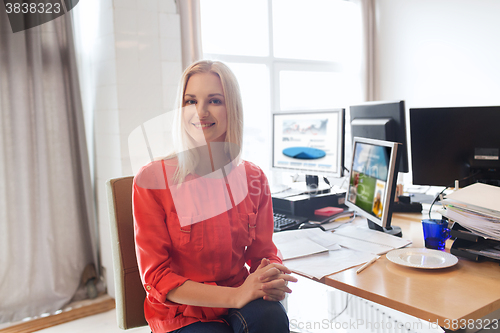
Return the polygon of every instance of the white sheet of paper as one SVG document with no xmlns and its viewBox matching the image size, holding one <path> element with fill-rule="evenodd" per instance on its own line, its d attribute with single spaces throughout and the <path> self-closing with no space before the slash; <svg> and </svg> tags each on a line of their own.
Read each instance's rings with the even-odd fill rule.
<svg viewBox="0 0 500 333">
<path fill-rule="evenodd" d="M 305 230 L 293 230 L 278 232 L 273 234 L 273 242 L 280 251 L 284 260 L 294 258 L 306 256 L 317 253 L 328 251 L 328 248 L 324 247 L 308 237 L 309 234 L 312 235 L 315 233 L 308 233 L 309 229 Z"/>
<path fill-rule="evenodd" d="M 374 243 L 390 247 L 393 249 L 401 248 L 406 246 L 412 243 L 411 241 L 406 239 L 383 233 L 378 231 L 372 230 L 364 226 L 346 225 L 336 230 L 334 234 L 341 235 L 347 237 L 353 238 L 361 241 Z"/>
<path fill-rule="evenodd" d="M 287 259 L 305 256 L 330 250 L 338 250 L 341 248 L 332 237 L 332 232 L 325 232 L 318 228 L 307 229 L 291 230 L 279 232 L 273 234 L 273 241 L 282 254 L 283 259 Z"/>
<path fill-rule="evenodd" d="M 380 244 L 373 243 L 341 235 L 336 235 L 334 232 L 333 237 L 336 239 L 337 243 L 343 247 L 350 249 L 369 253 L 373 254 L 380 255 L 384 254 L 394 249 L 392 247 Z"/>
<path fill-rule="evenodd" d="M 336 239 L 333 236 L 332 238 L 333 234 L 332 232 L 324 231 L 318 228 L 309 228 L 311 229 L 300 230 L 300 231 L 305 233 L 307 238 L 328 249 L 329 250 L 338 250 L 341 248 L 337 243 Z"/>
<path fill-rule="evenodd" d="M 287 267 L 296 272 L 319 280 L 325 276 L 333 274 L 355 266 L 363 264 L 377 256 L 367 252 L 363 252 L 346 249 L 342 249 L 338 251 L 330 251 L 305 257 L 287 260 L 284 263 Z"/>
<path fill-rule="evenodd" d="M 281 243 L 275 243 L 278 248 L 281 252 L 284 260 L 288 259 L 301 257 L 308 256 L 314 254 L 328 251 L 329 250 L 320 245 L 314 242 L 307 238 L 300 238 L 295 240 Z"/>
</svg>

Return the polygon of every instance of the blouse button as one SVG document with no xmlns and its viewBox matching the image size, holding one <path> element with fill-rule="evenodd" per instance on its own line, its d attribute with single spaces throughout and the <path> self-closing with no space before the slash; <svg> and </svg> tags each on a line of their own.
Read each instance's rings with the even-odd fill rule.
<svg viewBox="0 0 500 333">
<path fill-rule="evenodd" d="M 146 286 L 146 288 L 148 291 L 151 290 L 151 286 L 147 285 L 149 286 Z"/>
</svg>

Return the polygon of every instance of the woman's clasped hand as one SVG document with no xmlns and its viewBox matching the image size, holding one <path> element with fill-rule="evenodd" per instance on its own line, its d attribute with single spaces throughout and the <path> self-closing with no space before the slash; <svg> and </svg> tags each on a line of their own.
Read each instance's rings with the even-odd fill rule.
<svg viewBox="0 0 500 333">
<path fill-rule="evenodd" d="M 288 286 L 288 282 L 297 282 L 297 278 L 291 275 L 292 271 L 285 266 L 277 263 L 271 263 L 269 259 L 263 258 L 260 264 L 254 272 L 248 276 L 244 283 L 238 288 L 238 297 L 239 303 L 237 307 L 240 308 L 252 301 L 259 298 L 269 301 L 280 301 L 284 299 L 286 294 L 292 292 Z"/>
</svg>

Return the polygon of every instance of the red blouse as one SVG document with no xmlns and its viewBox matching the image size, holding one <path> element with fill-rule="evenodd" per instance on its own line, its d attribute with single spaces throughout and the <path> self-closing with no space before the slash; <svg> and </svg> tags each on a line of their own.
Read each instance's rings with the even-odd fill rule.
<svg viewBox="0 0 500 333">
<path fill-rule="evenodd" d="M 198 321 L 220 321 L 219 317 L 227 313 L 227 309 L 191 306 L 174 303 L 166 299 L 167 293 L 189 280 L 214 285 L 235 287 L 241 285 L 249 274 L 246 263 L 252 273 L 258 266 L 262 258 L 281 263 L 277 250 L 272 241 L 273 227 L 272 202 L 266 177 L 260 168 L 246 161 L 235 167 L 226 166 L 223 170 L 204 177 L 189 174 L 180 186 L 171 181 L 176 168 L 176 159 L 153 162 L 142 168 L 134 179 L 133 192 L 133 206 L 135 221 L 135 232 L 136 252 L 141 276 L 147 295 L 145 302 L 145 316 L 153 332 L 168 332 Z"/>
</svg>

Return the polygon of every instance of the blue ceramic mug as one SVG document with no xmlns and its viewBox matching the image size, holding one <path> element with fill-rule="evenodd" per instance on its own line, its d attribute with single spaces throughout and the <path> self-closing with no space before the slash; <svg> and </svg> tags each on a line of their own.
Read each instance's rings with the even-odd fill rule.
<svg viewBox="0 0 500 333">
<path fill-rule="evenodd" d="M 444 250 L 446 240 L 451 237 L 450 230 L 448 227 L 448 221 L 441 219 L 426 219 L 422 220 L 424 239 L 425 243 L 425 247 L 431 249 Z"/>
</svg>

